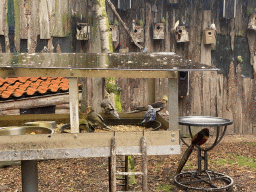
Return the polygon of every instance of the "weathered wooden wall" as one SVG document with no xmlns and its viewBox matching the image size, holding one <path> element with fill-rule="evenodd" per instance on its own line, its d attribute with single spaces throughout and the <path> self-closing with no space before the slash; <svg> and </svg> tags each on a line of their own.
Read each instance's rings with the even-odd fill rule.
<svg viewBox="0 0 256 192">
<path fill-rule="evenodd" d="M 256 107 L 255 97 L 256 83 L 255 79 L 256 63 L 255 47 L 256 43 L 256 31 L 247 29 L 249 19 L 255 12 L 256 0 L 241 0 L 237 1 L 235 18 L 222 18 L 223 8 L 223 0 L 199 1 L 181 0 L 175 5 L 169 5 L 168 1 L 156 0 L 140 0 L 132 2 L 132 8 L 127 10 L 118 10 L 119 14 L 130 29 L 132 29 L 132 21 L 135 20 L 138 24 L 141 19 L 144 24 L 144 41 L 140 45 L 148 47 L 150 52 L 171 51 L 193 60 L 203 62 L 209 65 L 214 65 L 222 70 L 218 72 L 189 72 L 189 91 L 187 95 L 179 99 L 180 111 L 180 116 L 189 115 L 212 115 L 231 119 L 235 122 L 228 129 L 228 134 L 256 134 Z M 94 20 L 92 16 L 92 0 L 85 1 L 79 0 L 47 0 L 36 1 L 16 0 L 2 0 L 0 4 L 0 51 L 8 52 L 14 50 L 19 52 L 26 42 L 27 52 L 40 52 L 44 46 L 48 46 L 49 52 L 55 52 L 58 43 L 62 52 L 91 52 L 94 42 L 91 37 L 88 41 L 82 40 L 76 40 L 76 22 L 90 23 L 91 29 L 91 34 L 96 35 L 95 31 Z M 128 111 L 139 105 L 145 105 L 149 102 L 148 93 L 148 79 L 117 79 L 117 84 L 122 90 L 121 99 L 123 111 Z M 119 34 L 117 41 L 113 42 L 114 48 L 118 43 L 122 43 L 122 48 L 129 47 L 130 52 L 140 51 L 132 42 L 123 27 L 119 24 L 118 28 Z M 189 42 L 177 43 L 172 29 L 178 20 L 185 25 L 189 33 Z M 203 44 L 203 30 L 209 28 L 212 23 L 216 24 L 217 41 L 215 47 Z M 80 79 L 84 87 L 83 99 L 86 105 L 92 105 L 94 97 L 93 91 L 93 79 Z M 153 19 L 160 23 L 163 16 L 166 20 L 165 27 L 165 40 L 153 39 Z M 156 100 L 160 100 L 163 95 L 167 95 L 167 79 L 155 79 Z M 8 40 L 13 36 L 8 36 L 8 28 L 13 24 L 10 20 L 11 16 L 8 6 L 13 1 L 15 20 L 15 38 Z M 113 22 L 116 18 L 109 7 L 107 7 L 109 21 Z M 237 58 L 240 54 L 244 60 L 243 63 L 239 63 Z M 113 4 L 117 5 L 117 0 L 112 0 Z M 186 132 L 185 127 L 181 127 L 182 131 Z M 243 43 L 248 42 L 248 46 Z"/>
</svg>

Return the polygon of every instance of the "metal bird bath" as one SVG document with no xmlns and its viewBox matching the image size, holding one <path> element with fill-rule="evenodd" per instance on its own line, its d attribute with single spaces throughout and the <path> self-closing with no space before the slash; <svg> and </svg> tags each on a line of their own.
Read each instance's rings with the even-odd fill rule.
<svg viewBox="0 0 256 192">
<path fill-rule="evenodd" d="M 188 190 L 186 189 L 205 191 L 230 191 L 233 187 L 233 179 L 226 175 L 209 170 L 208 169 L 208 157 L 207 152 L 212 149 L 221 141 L 225 134 L 227 127 L 227 125 L 231 125 L 233 122 L 230 120 L 217 117 L 205 116 L 186 116 L 179 118 L 179 124 L 188 126 L 189 133 L 191 138 L 193 137 L 191 129 L 191 126 L 200 126 L 215 127 L 216 132 L 215 137 L 216 137 L 214 141 L 210 147 L 204 148 L 197 145 L 193 150 L 196 150 L 198 154 L 198 169 L 195 171 L 191 171 L 183 172 L 175 176 L 174 180 L 177 185 L 183 189 Z M 186 143 L 182 136 L 179 136 L 184 144 L 189 148 L 189 144 Z M 202 160 L 204 160 L 204 169 L 202 169 Z M 220 127 L 224 127 L 224 129 L 220 131 Z M 201 155 L 203 151 L 204 155 Z"/>
</svg>

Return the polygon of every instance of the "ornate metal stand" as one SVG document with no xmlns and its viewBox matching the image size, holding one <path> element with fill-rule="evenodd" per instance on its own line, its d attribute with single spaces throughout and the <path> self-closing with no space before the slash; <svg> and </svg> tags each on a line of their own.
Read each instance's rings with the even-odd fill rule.
<svg viewBox="0 0 256 192">
<path fill-rule="evenodd" d="M 226 175 L 209 170 L 208 169 L 208 157 L 207 152 L 212 149 L 221 141 L 225 134 L 227 127 L 227 125 L 231 125 L 233 122 L 230 120 L 216 117 L 204 116 L 187 116 L 179 118 L 179 124 L 188 126 L 189 132 L 191 138 L 193 137 L 191 129 L 191 126 L 201 126 L 216 127 L 216 131 L 215 140 L 210 147 L 204 149 L 197 145 L 193 150 L 196 150 L 198 154 L 198 167 L 196 171 L 189 171 L 178 174 L 174 178 L 175 183 L 181 188 L 186 190 L 191 189 L 191 190 L 210 191 L 231 191 L 233 188 L 233 179 Z M 180 137 L 183 143 L 187 146 L 189 146 L 182 137 Z M 204 160 L 204 167 L 202 170 L 202 160 Z M 224 126 L 223 131 L 220 131 L 220 127 Z"/>
</svg>

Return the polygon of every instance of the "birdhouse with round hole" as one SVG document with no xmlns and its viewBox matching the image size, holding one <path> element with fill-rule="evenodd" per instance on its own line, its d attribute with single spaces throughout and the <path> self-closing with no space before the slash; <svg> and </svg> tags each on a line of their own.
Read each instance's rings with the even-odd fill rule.
<svg viewBox="0 0 256 192">
<path fill-rule="evenodd" d="M 86 40 L 90 39 L 90 27 L 88 23 L 77 23 L 77 32 L 76 36 L 77 40 Z"/>
<path fill-rule="evenodd" d="M 165 24 L 163 23 L 156 23 L 153 27 L 153 39 L 164 39 L 164 34 Z"/>
<path fill-rule="evenodd" d="M 203 40 L 204 44 L 215 44 L 216 42 L 215 34 L 215 30 L 211 29 L 207 29 L 209 30 L 204 30 L 203 35 Z"/>
<path fill-rule="evenodd" d="M 176 42 L 178 43 L 185 42 L 189 42 L 189 34 L 185 26 L 177 26 L 175 34 Z"/>
<path fill-rule="evenodd" d="M 252 30 L 256 30 L 256 13 L 252 13 L 254 14 L 251 14 L 250 18 L 249 16 L 248 29 Z"/>
<path fill-rule="evenodd" d="M 144 27 L 142 26 L 134 26 L 132 33 L 133 36 L 137 43 L 138 42 L 144 42 Z"/>
<path fill-rule="evenodd" d="M 118 33 L 119 35 L 118 27 L 115 25 L 108 25 L 110 26 L 110 30 L 112 37 L 112 41 L 114 42 L 118 40 Z"/>
</svg>

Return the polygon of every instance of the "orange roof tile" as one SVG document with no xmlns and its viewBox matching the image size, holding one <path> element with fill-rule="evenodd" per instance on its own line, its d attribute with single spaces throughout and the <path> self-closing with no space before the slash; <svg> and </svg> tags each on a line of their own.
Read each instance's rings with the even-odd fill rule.
<svg viewBox="0 0 256 192">
<path fill-rule="evenodd" d="M 52 94 L 58 92 L 67 92 L 69 89 L 69 82 L 67 78 L 61 77 L 55 77 L 57 78 L 49 77 L 20 77 L 16 78 L 0 78 L 0 100 L 2 99 L 15 98 L 25 96 L 29 96 L 45 94 Z M 80 83 L 79 86 L 81 87 Z"/>
</svg>

